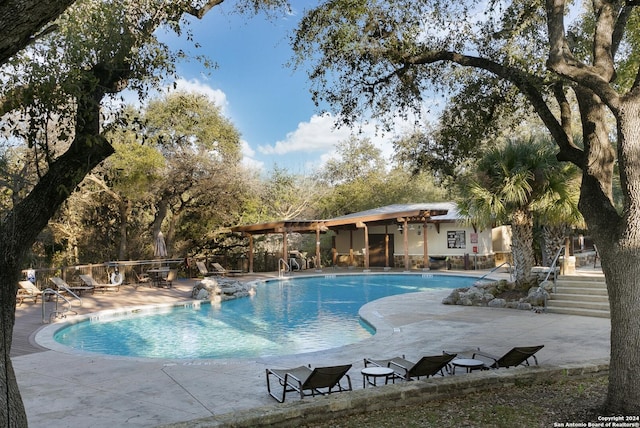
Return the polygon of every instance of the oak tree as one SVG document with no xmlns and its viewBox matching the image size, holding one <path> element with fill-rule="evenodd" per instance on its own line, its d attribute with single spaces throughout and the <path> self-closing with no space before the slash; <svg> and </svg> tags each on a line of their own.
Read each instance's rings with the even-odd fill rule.
<svg viewBox="0 0 640 428">
<path fill-rule="evenodd" d="M 640 412 L 640 321 L 638 314 L 640 291 L 640 46 L 638 38 L 639 2 L 634 0 L 596 0 L 573 7 L 581 16 L 570 28 L 566 20 L 573 2 L 562 0 L 509 1 L 375 0 L 330 0 L 309 11 L 301 22 L 292 41 L 299 63 L 311 62 L 312 93 L 317 102 L 328 102 L 347 123 L 363 116 L 373 116 L 390 126 L 395 116 L 424 110 L 434 89 L 453 94 L 472 86 L 460 83 L 492 78 L 495 84 L 477 88 L 493 95 L 500 90 L 511 95 L 512 104 L 526 103 L 537 115 L 556 144 L 559 160 L 573 163 L 583 171 L 579 206 L 592 237 L 599 248 L 610 300 L 611 318 L 611 351 L 607 407 L 613 412 L 636 415 Z M 477 128 L 491 118 L 492 103 L 468 103 L 466 124 Z M 614 174 L 618 174 L 623 195 L 622 210 L 615 209 L 612 187 Z M 475 106 L 488 109 L 474 114 Z M 581 145 L 573 138 L 581 133 Z"/>
<path fill-rule="evenodd" d="M 0 59 L 2 82 L 0 97 L 0 114 L 3 131 L 25 143 L 35 154 L 38 180 L 25 197 L 3 212 L 0 221 L 0 331 L 0 420 L 4 426 L 27 426 L 27 419 L 10 359 L 11 339 L 15 319 L 16 289 L 26 254 L 38 235 L 68 196 L 92 169 L 113 153 L 114 149 L 103 133 L 108 123 L 102 115 L 107 99 L 128 87 L 144 94 L 150 83 L 159 84 L 166 75 L 174 71 L 172 64 L 179 57 L 158 41 L 154 32 L 164 24 L 179 32 L 185 25 L 184 16 L 189 15 L 200 18 L 224 0 L 166 2 L 150 0 L 137 1 L 115 0 L 99 2 L 79 1 L 51 26 L 45 26 L 73 2 L 67 1 L 56 2 L 10 1 L 0 5 L 0 27 L 5 35 L 0 45 Z M 286 0 L 238 0 L 239 7 L 248 9 L 282 6 Z"/>
</svg>

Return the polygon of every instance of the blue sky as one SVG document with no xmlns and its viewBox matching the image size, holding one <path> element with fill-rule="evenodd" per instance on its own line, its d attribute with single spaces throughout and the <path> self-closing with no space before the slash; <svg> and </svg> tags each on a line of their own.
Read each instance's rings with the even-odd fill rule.
<svg viewBox="0 0 640 428">
<path fill-rule="evenodd" d="M 262 15 L 253 17 L 231 13 L 233 4 L 214 7 L 201 21 L 192 20 L 192 29 L 195 41 L 201 45 L 201 49 L 193 49 L 185 36 L 165 35 L 161 38 L 175 48 L 183 48 L 194 54 L 205 54 L 219 66 L 210 72 L 196 62 L 178 64 L 178 70 L 181 80 L 177 83 L 180 89 L 192 90 L 206 93 L 220 105 L 224 113 L 242 133 L 244 162 L 267 172 L 277 165 L 296 174 L 307 174 L 322 165 L 329 157 L 334 156 L 336 145 L 348 138 L 351 131 L 347 129 L 334 129 L 334 118 L 330 115 L 322 115 L 312 102 L 305 70 L 295 70 L 285 65 L 292 57 L 289 36 L 302 16 L 304 8 L 310 8 L 318 2 L 311 0 L 296 0 L 292 14 L 269 19 Z M 388 156 L 392 153 L 390 136 L 377 136 L 372 126 L 364 127 L 366 135 Z"/>
<path fill-rule="evenodd" d="M 270 20 L 262 14 L 255 16 L 241 15 L 233 12 L 234 2 L 225 2 L 209 11 L 202 20 L 192 19 L 193 39 L 203 47 L 195 50 L 184 35 L 180 38 L 172 34 L 160 37 L 174 48 L 182 48 L 194 54 L 206 54 L 219 67 L 209 72 L 196 62 L 178 64 L 179 75 L 178 88 L 206 93 L 221 107 L 224 114 L 232 121 L 242 134 L 244 163 L 267 172 L 277 165 L 297 174 L 309 174 L 335 155 L 335 146 L 348 138 L 352 130 L 342 128 L 335 130 L 333 115 L 321 115 L 311 100 L 306 69 L 293 70 L 285 64 L 293 58 L 288 39 L 306 10 L 318 5 L 318 0 L 294 0 L 292 14 L 279 13 Z M 359 136 L 369 137 L 387 158 L 393 154 L 392 135 L 378 135 L 373 125 L 358 125 Z M 442 105 L 443 99 L 434 95 L 428 99 L 431 110 L 437 112 Z M 411 130 L 412 125 L 396 123 L 396 134 L 405 134 Z M 571 14 L 574 18 L 580 8 L 576 7 Z M 478 16 L 484 16 L 479 9 Z M 433 115 L 426 118 L 433 121 Z"/>
</svg>

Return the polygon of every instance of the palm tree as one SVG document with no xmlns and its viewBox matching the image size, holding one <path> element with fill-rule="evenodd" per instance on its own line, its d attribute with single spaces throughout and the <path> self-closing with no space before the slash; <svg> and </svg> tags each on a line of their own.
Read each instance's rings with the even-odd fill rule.
<svg viewBox="0 0 640 428">
<path fill-rule="evenodd" d="M 478 162 L 476 171 L 460 181 L 460 194 L 462 198 L 459 204 L 461 211 L 471 221 L 479 227 L 490 227 L 494 224 L 510 224 L 512 231 L 512 252 L 515 269 L 516 288 L 525 289 L 532 285 L 531 269 L 534 265 L 533 235 L 534 217 L 535 213 L 552 212 L 551 207 L 575 204 L 575 199 L 567 199 L 568 189 L 564 187 L 569 185 L 573 171 L 557 161 L 550 142 L 532 138 L 527 141 L 509 141 L 504 146 L 490 149 Z"/>
<path fill-rule="evenodd" d="M 578 204 L 580 185 L 580 174 L 572 164 L 564 163 L 559 173 L 550 176 L 548 185 L 549 191 L 545 193 L 546 199 L 537 203 L 538 208 L 535 212 L 535 221 L 542 233 L 542 266 L 550 266 L 559 249 L 565 244 L 568 230 L 572 227 L 585 228 L 584 220 L 578 209 Z"/>
</svg>

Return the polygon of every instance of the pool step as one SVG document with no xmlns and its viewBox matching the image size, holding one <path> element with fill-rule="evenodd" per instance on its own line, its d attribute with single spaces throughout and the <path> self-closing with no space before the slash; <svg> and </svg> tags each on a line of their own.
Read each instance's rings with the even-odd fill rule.
<svg viewBox="0 0 640 428">
<path fill-rule="evenodd" d="M 546 312 L 555 313 L 610 318 L 608 294 L 603 275 L 593 276 L 577 276 L 560 276 L 556 282 L 555 292 L 551 293 L 550 298 L 547 302 Z"/>
</svg>

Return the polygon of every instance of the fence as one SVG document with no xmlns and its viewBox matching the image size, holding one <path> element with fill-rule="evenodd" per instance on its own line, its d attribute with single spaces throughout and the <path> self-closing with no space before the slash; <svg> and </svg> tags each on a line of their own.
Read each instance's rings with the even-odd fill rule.
<svg viewBox="0 0 640 428">
<path fill-rule="evenodd" d="M 113 261 L 97 264 L 77 265 L 54 268 L 27 269 L 22 271 L 25 279 L 29 271 L 35 272 L 35 285 L 42 290 L 53 286 L 49 278 L 56 276 L 60 277 L 70 284 L 81 283 L 79 275 L 84 274 L 91 275 L 98 283 L 108 283 L 111 273 L 117 270 L 120 274 L 124 275 L 123 280 L 124 284 L 137 282 L 136 274 L 153 267 L 167 266 L 178 268 L 184 266 L 184 259 L 156 259 L 152 260 L 120 261 Z"/>
</svg>

